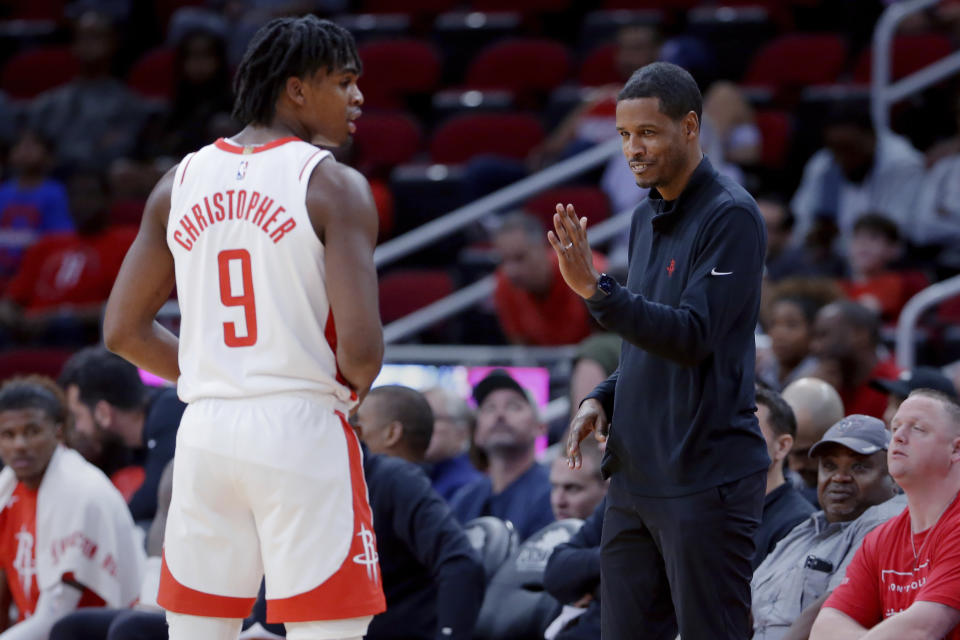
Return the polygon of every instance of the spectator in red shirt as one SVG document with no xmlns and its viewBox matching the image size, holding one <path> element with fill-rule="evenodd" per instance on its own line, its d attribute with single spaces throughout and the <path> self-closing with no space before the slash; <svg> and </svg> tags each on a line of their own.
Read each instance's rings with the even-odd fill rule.
<svg viewBox="0 0 960 640">
<path fill-rule="evenodd" d="M 816 315 L 811 343 L 811 351 L 818 361 L 817 370 L 812 374 L 832 384 L 840 394 L 846 414 L 863 414 L 882 419 L 887 405 L 886 395 L 868 384 L 874 378 L 896 380 L 900 371 L 892 359 L 878 356 L 879 339 L 879 320 L 874 312 L 855 302 L 841 299 L 824 307 Z"/>
<path fill-rule="evenodd" d="M 94 173 L 75 173 L 68 182 L 72 218 L 77 228 L 76 232 L 52 234 L 33 245 L 25 254 L 21 265 L 0 301 L 0 329 L 6 329 L 17 338 L 42 342 L 65 341 L 84 344 L 97 341 L 101 307 L 108 297 L 124 256 L 136 233 L 136 227 L 108 227 L 106 186 L 101 175 Z"/>
<path fill-rule="evenodd" d="M 893 439 L 888 450 L 888 470 L 906 494 L 908 506 L 903 513 L 868 534 L 847 570 L 844 580 L 827 600 L 812 629 L 810 640 L 843 640 L 847 638 L 906 640 L 914 638 L 960 640 L 960 502 L 956 499 L 960 488 L 960 407 L 954 399 L 938 391 L 923 389 L 912 392 L 897 411 L 892 424 Z"/>
<path fill-rule="evenodd" d="M 884 322 L 894 323 L 907 300 L 929 284 L 920 272 L 905 272 L 893 270 L 891 266 L 899 257 L 903 249 L 897 225 L 884 215 L 868 213 L 858 219 L 854 226 L 849 251 L 850 278 L 840 282 L 847 296 L 879 314 Z"/>
<path fill-rule="evenodd" d="M 513 213 L 505 218 L 494 236 L 494 244 L 501 261 L 496 273 L 496 286 L 494 297 L 498 319 L 505 335 L 511 343 L 545 346 L 578 343 L 591 333 L 592 323 L 582 298 L 567 287 L 561 275 L 555 253 L 547 246 L 545 230 L 539 220 L 525 213 Z M 597 264 L 597 269 L 602 272 L 605 265 Z"/>
</svg>

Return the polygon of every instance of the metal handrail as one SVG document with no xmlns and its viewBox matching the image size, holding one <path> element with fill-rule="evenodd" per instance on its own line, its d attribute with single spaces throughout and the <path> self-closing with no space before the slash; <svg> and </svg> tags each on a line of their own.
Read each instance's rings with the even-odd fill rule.
<svg viewBox="0 0 960 640">
<path fill-rule="evenodd" d="M 545 189 L 565 181 L 607 161 L 622 150 L 618 136 L 589 149 L 459 208 L 398 237 L 379 245 L 374 252 L 374 262 L 378 268 L 392 263 L 440 239 L 463 230 L 465 226 L 506 207 L 510 206 Z"/>
<path fill-rule="evenodd" d="M 495 276 L 489 275 L 441 299 L 392 322 L 384 327 L 384 342 L 389 344 L 414 334 L 464 310 L 493 295 L 495 287 Z M 592 244 L 599 244 L 607 241 L 629 226 L 632 213 L 630 209 L 588 229 L 588 236 Z"/>
<path fill-rule="evenodd" d="M 940 0 L 903 0 L 887 7 L 879 19 L 873 33 L 871 92 L 871 113 L 875 129 L 879 133 L 889 133 L 889 106 L 905 97 L 934 84 L 960 70 L 960 50 L 891 84 L 891 64 L 893 39 L 900 22 L 911 15 L 936 4 Z"/>
<path fill-rule="evenodd" d="M 960 294 L 960 275 L 958 275 L 927 287 L 912 297 L 903 308 L 898 320 L 895 336 L 896 359 L 898 366 L 905 370 L 912 369 L 915 363 L 914 332 L 917 323 L 922 312 L 931 306 L 941 301 Z"/>
</svg>

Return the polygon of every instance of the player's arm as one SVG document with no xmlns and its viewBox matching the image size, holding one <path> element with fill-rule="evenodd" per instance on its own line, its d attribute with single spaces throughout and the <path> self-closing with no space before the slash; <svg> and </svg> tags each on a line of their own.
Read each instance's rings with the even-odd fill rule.
<svg viewBox="0 0 960 640">
<path fill-rule="evenodd" d="M 174 259 L 166 243 L 166 225 L 170 210 L 170 197 L 176 166 L 159 181 L 148 198 L 138 234 L 124 260 L 107 303 L 103 330 L 105 347 L 136 365 L 170 381 L 176 381 L 180 374 L 178 359 L 178 338 L 158 323 L 155 318 L 158 311 L 169 298 L 175 283 Z"/>
<path fill-rule="evenodd" d="M 323 161 L 315 168 L 307 192 L 307 208 L 315 228 L 325 247 L 324 255 L 327 296 L 332 310 L 337 335 L 336 358 L 341 373 L 362 399 L 380 370 L 384 351 L 383 334 L 379 312 L 377 276 L 373 256 L 378 227 L 378 219 L 373 197 L 366 179 L 357 171 L 333 161 Z"/>
</svg>

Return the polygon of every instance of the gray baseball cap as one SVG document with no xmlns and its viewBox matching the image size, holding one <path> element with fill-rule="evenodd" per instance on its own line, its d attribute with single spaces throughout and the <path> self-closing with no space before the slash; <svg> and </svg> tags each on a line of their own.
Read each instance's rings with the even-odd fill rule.
<svg viewBox="0 0 960 640">
<path fill-rule="evenodd" d="M 808 455 L 813 458 L 822 453 L 825 443 L 837 443 L 857 453 L 864 455 L 869 455 L 888 448 L 890 436 L 883 421 L 873 417 L 860 414 L 852 414 L 839 421 L 829 428 L 822 438 L 810 449 Z"/>
</svg>

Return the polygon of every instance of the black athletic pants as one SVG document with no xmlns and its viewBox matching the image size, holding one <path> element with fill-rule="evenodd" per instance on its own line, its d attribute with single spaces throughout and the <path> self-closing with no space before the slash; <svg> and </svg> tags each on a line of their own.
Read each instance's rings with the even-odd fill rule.
<svg viewBox="0 0 960 640">
<path fill-rule="evenodd" d="M 752 633 L 749 622 L 750 602 L 751 559 L 754 552 L 754 533 L 760 522 L 764 499 L 766 474 L 765 470 L 738 480 L 689 495 L 670 498 L 649 498 L 633 496 L 613 478 L 608 493 L 601 542 L 601 623 L 603 640 L 674 640 L 679 632 L 683 640 L 748 640 Z"/>
</svg>

